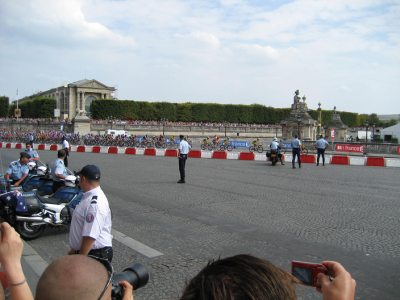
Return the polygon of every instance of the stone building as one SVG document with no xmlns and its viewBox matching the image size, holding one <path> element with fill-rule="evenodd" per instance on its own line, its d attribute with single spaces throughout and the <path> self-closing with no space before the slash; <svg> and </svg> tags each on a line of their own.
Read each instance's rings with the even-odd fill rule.
<svg viewBox="0 0 400 300">
<path fill-rule="evenodd" d="M 295 135 L 298 135 L 300 139 L 305 140 L 316 140 L 316 136 L 318 127 L 317 121 L 312 118 L 308 113 L 308 107 L 306 103 L 306 98 L 305 96 L 302 98 L 303 102 L 301 102 L 301 98 L 299 96 L 299 90 L 296 90 L 294 98 L 294 102 L 291 107 L 291 113 L 285 120 L 281 121 L 282 129 L 282 137 L 287 140 L 293 139 Z"/>
<path fill-rule="evenodd" d="M 90 80 L 84 79 L 69 84 L 31 95 L 18 100 L 18 103 L 41 96 L 55 98 L 57 102 L 57 106 L 60 110 L 60 118 L 65 119 L 74 119 L 75 117 L 82 118 L 87 118 L 91 101 L 97 99 L 113 99 L 113 93 L 116 88 L 107 86 L 94 79 Z M 16 104 L 16 101 L 12 102 Z"/>
<path fill-rule="evenodd" d="M 348 126 L 347 126 L 343 123 L 341 119 L 340 114 L 337 114 L 336 110 L 336 106 L 335 106 L 333 112 L 332 110 L 331 120 L 327 126 L 324 126 L 325 134 L 327 138 L 327 139 L 331 139 L 331 130 L 334 129 L 335 133 L 334 141 L 346 141 L 347 139 L 347 132 Z"/>
</svg>

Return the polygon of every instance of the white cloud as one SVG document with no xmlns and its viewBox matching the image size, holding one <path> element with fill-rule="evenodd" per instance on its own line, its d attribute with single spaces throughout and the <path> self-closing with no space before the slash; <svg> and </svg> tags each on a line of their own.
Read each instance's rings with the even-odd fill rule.
<svg viewBox="0 0 400 300">
<path fill-rule="evenodd" d="M 184 39 L 189 40 L 193 42 L 197 42 L 194 44 L 198 45 L 200 43 L 196 43 L 199 42 L 207 46 L 214 49 L 218 49 L 220 45 L 220 41 L 213 35 L 208 33 L 202 32 L 192 32 L 192 33 L 184 35 L 185 34 L 176 34 L 174 35 L 175 37 Z"/>
<path fill-rule="evenodd" d="M 256 56 L 263 58 L 266 58 L 271 60 L 275 60 L 279 58 L 279 54 L 278 50 L 275 49 L 270 46 L 266 46 L 264 47 L 257 44 L 247 45 L 249 44 L 240 44 L 242 45 L 237 45 L 236 48 L 240 49 L 244 49 L 248 54 Z"/>
</svg>

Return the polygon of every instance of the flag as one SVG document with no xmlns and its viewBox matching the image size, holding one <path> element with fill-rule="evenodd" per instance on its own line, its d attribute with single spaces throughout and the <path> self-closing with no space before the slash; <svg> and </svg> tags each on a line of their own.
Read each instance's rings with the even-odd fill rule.
<svg viewBox="0 0 400 300">
<path fill-rule="evenodd" d="M 56 88 L 56 94 L 58 97 L 58 88 Z"/>
<path fill-rule="evenodd" d="M 17 90 L 16 94 L 18 97 L 18 87 Z"/>
<path fill-rule="evenodd" d="M 25 200 L 21 193 L 17 191 L 11 191 L 0 196 L 1 200 L 7 204 L 15 207 L 15 211 L 18 212 L 26 212 L 28 211 L 26 205 Z"/>
</svg>

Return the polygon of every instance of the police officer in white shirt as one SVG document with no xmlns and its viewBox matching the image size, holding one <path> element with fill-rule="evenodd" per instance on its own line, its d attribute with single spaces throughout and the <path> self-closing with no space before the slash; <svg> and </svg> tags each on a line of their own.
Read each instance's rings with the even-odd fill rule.
<svg viewBox="0 0 400 300">
<path fill-rule="evenodd" d="M 274 150 L 278 152 L 277 155 L 278 153 L 279 160 L 280 160 L 282 165 L 284 165 L 284 164 L 282 160 L 282 155 L 279 150 L 280 150 L 280 144 L 278 142 L 278 138 L 276 137 L 274 138 L 273 139 L 273 140 L 270 145 L 271 150 Z"/>
<path fill-rule="evenodd" d="M 26 148 L 25 153 L 29 154 L 31 158 L 30 157 L 30 161 L 36 161 L 40 160 L 40 158 L 37 152 L 33 150 L 32 146 L 30 142 L 26 142 Z"/>
<path fill-rule="evenodd" d="M 63 141 L 62 146 L 63 150 L 66 152 L 66 156 L 64 160 L 65 167 L 68 167 L 68 163 L 69 149 L 69 145 L 68 141 L 67 141 L 65 136 L 63 136 L 62 141 Z"/>
<path fill-rule="evenodd" d="M 177 182 L 180 183 L 185 183 L 185 165 L 189 151 L 191 150 L 191 147 L 188 142 L 184 140 L 184 136 L 182 135 L 180 135 L 179 154 L 178 152 L 179 166 L 180 175 L 181 179 Z"/>
<path fill-rule="evenodd" d="M 319 163 L 320 155 L 322 155 L 323 167 L 325 162 L 325 158 L 324 156 L 325 150 L 329 145 L 329 144 L 325 139 L 324 140 L 322 135 L 320 135 L 320 139 L 316 141 L 315 145 L 314 143 L 315 148 L 317 148 L 317 154 L 318 152 L 317 159 L 317 166 L 319 166 Z"/>
<path fill-rule="evenodd" d="M 112 228 L 111 213 L 107 199 L 100 187 L 100 169 L 94 165 L 87 165 L 81 171 L 76 174 L 80 176 L 79 180 L 80 188 L 84 191 L 82 201 L 77 205 L 73 214 L 71 224 L 69 236 L 69 243 L 71 248 L 68 254 L 73 254 L 92 255 L 112 261 L 113 254 L 111 228 Z"/>
<path fill-rule="evenodd" d="M 51 168 L 51 174 L 53 182 L 52 189 L 53 193 L 54 193 L 60 188 L 64 186 L 64 181 L 67 175 L 67 170 L 65 169 L 64 162 L 66 155 L 64 150 L 58 150 L 57 156 L 58 158 L 52 163 Z"/>
</svg>

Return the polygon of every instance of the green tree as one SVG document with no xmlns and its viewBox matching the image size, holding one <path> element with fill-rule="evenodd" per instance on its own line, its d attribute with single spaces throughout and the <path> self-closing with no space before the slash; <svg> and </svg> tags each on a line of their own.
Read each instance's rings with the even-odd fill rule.
<svg viewBox="0 0 400 300">
<path fill-rule="evenodd" d="M 181 104 L 176 104 L 177 117 L 177 121 L 190 122 L 193 120 L 192 117 L 192 113 L 191 109 L 192 103 L 179 103 Z"/>
<path fill-rule="evenodd" d="M 8 116 L 9 106 L 9 97 L 3 96 L 1 96 L 0 99 L 0 117 L 4 117 L 3 118 Z"/>
<path fill-rule="evenodd" d="M 377 114 L 374 113 L 372 114 L 367 117 L 367 121 L 368 121 L 370 125 L 376 124 L 377 126 L 380 122 L 380 121 L 377 115 Z"/>
</svg>

